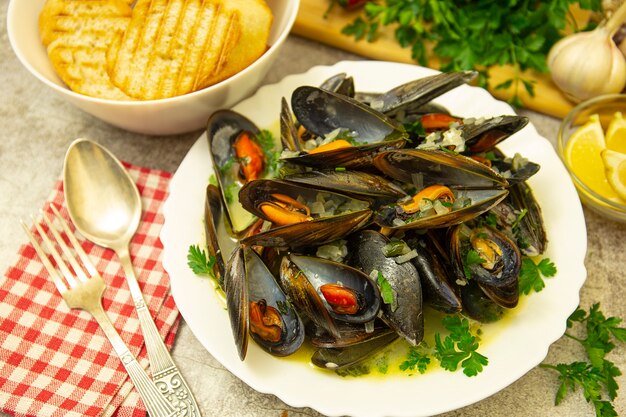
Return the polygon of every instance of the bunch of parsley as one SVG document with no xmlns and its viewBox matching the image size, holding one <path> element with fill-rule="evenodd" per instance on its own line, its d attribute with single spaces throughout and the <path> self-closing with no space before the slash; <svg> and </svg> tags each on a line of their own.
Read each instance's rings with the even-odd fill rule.
<svg viewBox="0 0 626 417">
<path fill-rule="evenodd" d="M 598 417 L 612 417 L 617 415 L 612 403 L 617 396 L 618 387 L 615 377 L 621 375 L 621 371 L 616 367 L 614 363 L 607 359 L 607 355 L 615 348 L 615 341 L 626 342 L 626 328 L 618 326 L 623 319 L 615 317 L 606 318 L 600 309 L 599 304 L 595 304 L 590 307 L 588 314 L 585 310 L 579 308 L 568 318 L 567 325 L 568 329 L 572 329 L 576 325 L 585 325 L 586 337 L 580 338 L 566 331 L 565 336 L 578 342 L 584 347 L 589 361 L 578 361 L 567 364 L 561 363 L 556 365 L 548 364 L 541 364 L 540 367 L 556 370 L 559 374 L 560 385 L 555 398 L 556 406 L 564 399 L 568 392 L 581 388 L 585 399 L 592 404 Z M 608 400 L 602 396 L 606 393 Z"/>
<path fill-rule="evenodd" d="M 362 14 L 350 24 L 343 28 L 342 33 L 352 36 L 359 40 L 364 38 L 371 42 L 375 40 L 381 27 L 391 25 L 395 28 L 395 37 L 402 47 L 410 48 L 412 58 L 425 67 L 430 58 L 437 57 L 441 63 L 441 70 L 445 72 L 474 69 L 479 71 L 479 85 L 499 89 L 514 88 L 513 105 L 522 106 L 517 92 L 524 87 L 530 96 L 535 95 L 533 82 L 523 77 L 523 71 L 530 69 L 547 74 L 546 57 L 552 45 L 562 37 L 563 31 L 567 28 L 579 29 L 570 13 L 570 6 L 576 3 L 583 9 L 601 11 L 601 0 L 551 0 L 533 1 L 511 0 L 495 1 L 489 0 L 385 0 L 367 3 Z M 495 86 L 488 86 L 487 66 L 511 64 L 515 69 L 514 77 Z"/>
</svg>

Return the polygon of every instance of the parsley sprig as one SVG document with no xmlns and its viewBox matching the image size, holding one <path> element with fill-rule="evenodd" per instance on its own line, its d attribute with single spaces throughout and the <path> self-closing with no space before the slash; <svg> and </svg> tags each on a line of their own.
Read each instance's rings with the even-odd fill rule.
<svg viewBox="0 0 626 417">
<path fill-rule="evenodd" d="M 587 353 L 588 361 L 578 361 L 567 364 L 561 363 L 556 365 L 550 364 L 541 364 L 540 367 L 556 370 L 559 374 L 560 385 L 555 398 L 555 405 L 560 404 L 569 392 L 573 392 L 581 387 L 585 400 L 593 404 L 597 417 L 612 417 L 617 415 L 612 403 L 617 396 L 618 385 L 615 379 L 622 372 L 606 357 L 615 347 L 614 341 L 626 342 L 626 328 L 618 326 L 623 319 L 615 317 L 606 318 L 600 309 L 600 304 L 595 304 L 590 307 L 588 314 L 585 310 L 579 308 L 568 318 L 567 325 L 568 329 L 572 329 L 575 324 L 585 325 L 586 337 L 582 338 L 573 335 L 568 331 L 564 335 L 580 343 Z M 604 398 L 604 394 L 608 395 L 608 400 Z"/>
<path fill-rule="evenodd" d="M 554 276 L 557 271 L 556 267 L 553 262 L 551 262 L 549 258 L 545 258 L 536 263 L 530 257 L 523 257 L 519 278 L 519 285 L 520 293 L 527 295 L 531 292 L 540 292 L 545 286 L 544 278 L 549 278 Z"/>
<path fill-rule="evenodd" d="M 468 377 L 475 376 L 483 370 L 488 364 L 488 359 L 477 351 L 479 347 L 480 337 L 472 333 L 469 320 L 458 315 L 447 315 L 442 320 L 442 324 L 449 333 L 443 337 L 441 333 L 434 333 L 435 343 L 434 349 L 429 349 L 428 344 L 423 341 L 419 346 L 410 348 L 405 359 L 398 368 L 403 371 L 417 371 L 423 374 L 431 363 L 431 357 L 437 359 L 443 369 L 453 372 L 460 367 Z"/>
<path fill-rule="evenodd" d="M 488 358 L 477 352 L 479 345 L 479 339 L 470 332 L 469 320 L 456 315 L 454 316 L 446 316 L 441 320 L 445 328 L 451 333 L 442 340 L 439 333 L 435 334 L 436 357 L 439 359 L 441 367 L 449 371 L 456 371 L 460 364 L 463 370 L 463 373 L 468 376 L 475 376 L 483 370 L 483 367 L 488 365 Z"/>
<path fill-rule="evenodd" d="M 381 27 L 390 25 L 395 28 L 394 35 L 400 46 L 411 49 L 411 57 L 425 67 L 433 56 L 439 59 L 441 71 L 479 70 L 479 85 L 487 87 L 488 81 L 487 67 L 511 64 L 514 69 L 514 77 L 497 84 L 494 89 L 513 89 L 512 105 L 522 106 L 519 93 L 523 88 L 530 96 L 534 96 L 534 83 L 523 76 L 523 72 L 529 69 L 547 74 L 546 56 L 553 44 L 560 39 L 564 30 L 576 26 L 569 13 L 570 5 L 577 3 L 584 9 L 601 10 L 601 0 L 553 0 L 522 2 L 516 0 L 459 2 L 454 0 L 386 0 L 367 3 L 362 14 L 350 24 L 343 28 L 342 33 L 372 42 L 376 40 Z"/>
<path fill-rule="evenodd" d="M 190 245 L 187 256 L 188 265 L 193 272 L 198 275 L 205 275 L 210 277 L 215 278 L 213 271 L 213 267 L 216 261 L 215 256 L 207 256 L 207 253 L 197 245 Z"/>
</svg>

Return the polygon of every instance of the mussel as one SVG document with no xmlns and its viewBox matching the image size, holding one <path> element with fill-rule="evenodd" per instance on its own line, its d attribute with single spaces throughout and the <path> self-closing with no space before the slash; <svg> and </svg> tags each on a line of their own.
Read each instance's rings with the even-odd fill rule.
<svg viewBox="0 0 626 417">
<path fill-rule="evenodd" d="M 293 304 L 318 326 L 335 337 L 339 337 L 339 331 L 336 322 L 341 321 L 352 323 L 364 323 L 374 320 L 380 309 L 380 294 L 377 286 L 367 275 L 360 271 L 344 264 L 311 256 L 297 255 L 292 253 L 283 257 L 280 273 L 281 284 Z"/>
<path fill-rule="evenodd" d="M 228 263 L 225 281 L 225 290 L 230 321 L 240 358 L 243 361 L 247 352 L 248 336 L 252 337 L 258 345 L 266 351 L 277 356 L 285 356 L 293 353 L 300 347 L 304 340 L 304 326 L 298 314 L 292 307 L 282 290 L 259 256 L 250 248 L 240 245 L 233 253 Z"/>
<path fill-rule="evenodd" d="M 298 122 L 311 134 L 322 139 L 321 146 L 314 147 L 296 156 L 283 158 L 287 162 L 319 168 L 330 167 L 352 168 L 369 166 L 374 154 L 383 149 L 399 148 L 403 146 L 408 136 L 401 125 L 355 100 L 347 96 L 313 87 L 299 87 L 292 94 L 292 109 Z"/>
<path fill-rule="evenodd" d="M 245 244 L 278 247 L 298 247 L 324 244 L 338 239 L 366 225 L 371 217 L 372 212 L 367 201 L 357 199 L 340 194 L 320 190 L 280 180 L 256 180 L 245 185 L 238 196 L 243 207 L 251 213 L 278 226 L 266 231 L 247 237 L 241 241 Z"/>
<path fill-rule="evenodd" d="M 375 222 L 380 226 L 392 229 L 434 228 L 451 226 L 473 219 L 504 199 L 508 193 L 506 189 L 508 181 L 486 166 L 469 158 L 455 153 L 430 150 L 404 149 L 404 150 L 383 152 L 376 157 L 374 164 L 380 171 L 393 178 L 415 188 L 416 194 L 405 201 L 401 200 L 394 204 L 382 207 L 375 215 Z"/>
<path fill-rule="evenodd" d="M 424 334 L 424 321 L 422 305 L 422 290 L 418 273 L 414 266 L 410 262 L 398 263 L 394 257 L 386 257 L 383 251 L 385 246 L 389 243 L 389 239 L 376 231 L 370 230 L 363 230 L 351 236 L 349 242 L 350 263 L 369 275 L 376 270 L 377 277 L 385 281 L 391 293 L 388 302 L 382 303 L 382 319 L 403 338 L 413 345 L 418 345 L 422 341 Z"/>
<path fill-rule="evenodd" d="M 485 225 L 475 228 L 471 228 L 466 225 L 460 225 L 450 229 L 450 258 L 458 279 L 470 281 L 475 281 L 485 294 L 489 298 L 499 305 L 506 308 L 512 308 L 517 305 L 519 297 L 519 283 L 518 279 L 521 266 L 521 254 L 518 247 L 505 235 L 497 230 Z"/>
</svg>

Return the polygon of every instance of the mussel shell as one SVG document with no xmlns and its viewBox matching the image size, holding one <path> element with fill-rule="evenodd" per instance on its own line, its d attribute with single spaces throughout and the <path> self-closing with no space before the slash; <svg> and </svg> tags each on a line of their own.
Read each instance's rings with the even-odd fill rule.
<svg viewBox="0 0 626 417">
<path fill-rule="evenodd" d="M 347 129 L 361 145 L 348 148 L 337 149 L 313 154 L 304 154 L 296 157 L 284 158 L 285 161 L 308 166 L 321 167 L 360 167 L 369 165 L 374 154 L 381 149 L 399 148 L 403 146 L 408 136 L 403 127 L 384 115 L 373 110 L 369 107 L 347 96 L 313 87 L 304 86 L 298 88 L 293 92 L 291 102 L 293 111 L 299 123 L 308 131 L 318 136 L 324 137 L 337 129 Z"/>
<path fill-rule="evenodd" d="M 366 169 L 371 167 L 375 157 L 380 152 L 395 149 L 401 149 L 405 143 L 405 139 L 400 140 L 388 141 L 364 145 L 347 147 L 327 151 L 313 154 L 307 153 L 303 153 L 297 156 L 282 158 L 282 161 L 299 165 L 321 169 L 341 167 L 341 168 L 360 169 Z"/>
<path fill-rule="evenodd" d="M 460 71 L 462 72 L 442 73 L 414 80 L 394 88 L 375 98 L 370 102 L 370 106 L 379 112 L 391 115 L 401 111 L 410 112 L 431 101 L 437 97 L 456 87 L 469 82 L 479 74 L 475 71 Z"/>
<path fill-rule="evenodd" d="M 531 161 L 526 161 L 525 165 L 520 168 L 515 168 L 510 160 L 497 148 L 493 148 L 491 152 L 495 153 L 496 159 L 490 162 L 492 165 L 498 172 L 503 173 L 507 172 L 510 173 L 506 176 L 507 180 L 510 184 L 514 184 L 526 181 L 534 175 L 540 170 L 540 165 Z"/>
<path fill-rule="evenodd" d="M 311 362 L 316 366 L 324 369 L 333 370 L 340 369 L 354 365 L 370 357 L 388 346 L 398 338 L 398 334 L 392 333 L 384 333 L 360 343 L 343 348 L 337 348 L 319 349 L 312 355 Z"/>
<path fill-rule="evenodd" d="M 252 331 L 249 332 L 255 342 L 265 350 L 275 356 L 285 356 L 294 353 L 302 344 L 304 340 L 305 334 L 303 323 L 297 313 L 291 306 L 285 294 L 263 262 L 256 252 L 248 248 L 244 249 L 245 259 L 245 267 L 248 283 L 249 301 L 265 300 L 268 306 L 272 307 L 279 311 L 283 322 L 283 330 L 281 334 L 281 339 L 277 342 L 271 342 L 262 338 Z"/>
<path fill-rule="evenodd" d="M 488 151 L 492 149 L 499 143 L 525 127 L 529 121 L 528 117 L 513 115 L 504 115 L 494 117 L 479 123 L 471 123 L 463 124 L 458 127 L 465 141 L 467 149 L 464 153 L 479 153 Z"/>
<path fill-rule="evenodd" d="M 489 323 L 497 321 L 501 319 L 505 312 L 505 309 L 487 297 L 483 291 L 475 281 L 468 281 L 465 285 L 459 286 L 459 290 L 463 307 L 463 313 L 473 319 L 483 323 Z"/>
<path fill-rule="evenodd" d="M 226 295 L 227 305 L 227 309 L 234 339 L 240 359 L 243 361 L 247 353 L 247 349 L 249 337 L 249 309 L 248 284 L 246 277 L 244 251 L 243 246 L 238 246 L 236 250 L 232 252 L 227 264 L 224 280 L 224 290 Z"/>
<path fill-rule="evenodd" d="M 232 171 L 236 171 L 235 167 L 228 173 L 223 173 L 221 168 L 237 159 L 233 147 L 233 142 L 242 131 L 248 131 L 255 135 L 259 135 L 259 129 L 255 124 L 244 116 L 236 112 L 229 110 L 218 110 L 209 117 L 207 124 L 207 135 L 209 147 L 209 152 L 213 163 L 214 171 L 226 208 L 225 212 L 235 234 L 244 231 L 254 220 L 255 217 L 241 209 L 238 202 L 229 202 L 225 194 L 226 190 L 230 190 L 231 184 L 238 183 L 238 179 L 233 178 Z"/>
<path fill-rule="evenodd" d="M 435 247 L 432 247 L 437 244 L 428 237 L 411 246 L 417 252 L 417 256 L 410 261 L 416 268 L 419 274 L 424 296 L 424 303 L 437 310 L 449 314 L 459 313 L 462 309 L 461 300 L 457 290 L 457 285 L 453 282 L 451 274 L 448 267 Z"/>
<path fill-rule="evenodd" d="M 382 319 L 402 337 L 413 345 L 419 344 L 424 337 L 424 321 L 422 305 L 422 290 L 418 273 L 414 266 L 409 262 L 398 264 L 393 257 L 386 257 L 383 252 L 384 247 L 390 240 L 375 230 L 363 230 L 352 235 L 348 241 L 348 247 L 350 255 L 350 263 L 368 275 L 375 269 L 382 274 L 390 285 L 394 293 L 395 303 L 390 305 L 382 302 Z"/>
<path fill-rule="evenodd" d="M 320 86 L 321 89 L 333 92 L 344 95 L 350 97 L 354 97 L 355 93 L 355 87 L 353 78 L 345 73 L 339 73 L 325 80 Z"/>
<path fill-rule="evenodd" d="M 303 342 L 305 333 L 303 324 L 295 310 L 291 307 L 285 295 L 272 275 L 257 254 L 252 249 L 240 245 L 233 253 L 228 263 L 225 279 L 225 291 L 230 322 L 240 359 L 244 361 L 247 351 L 248 339 L 250 335 L 262 349 L 276 356 L 286 356 L 296 351 Z M 267 341 L 250 330 L 250 301 L 258 301 L 263 299 L 267 304 L 281 313 L 282 325 L 281 339 L 276 342 Z"/>
<path fill-rule="evenodd" d="M 533 257 L 543 253 L 547 244 L 547 238 L 543 222 L 541 209 L 534 197 L 531 188 L 524 182 L 512 185 L 509 189 L 510 193 L 508 197 L 489 211 L 495 216 L 498 229 L 515 241 L 522 254 Z M 521 220 L 517 220 L 524 210 L 525 212 Z M 517 223 L 517 227 L 513 231 L 513 225 Z"/>
<path fill-rule="evenodd" d="M 461 238 L 461 226 L 450 229 L 450 255 L 451 261 L 459 278 L 464 279 L 467 270 L 471 275 L 468 280 L 476 282 L 485 294 L 489 298 L 499 305 L 506 308 L 512 308 L 517 305 L 519 298 L 519 274 L 521 266 L 521 254 L 516 244 L 504 234 L 488 226 L 483 226 L 480 230 L 480 234 L 498 245 L 502 253 L 503 266 L 502 271 L 495 275 L 490 271 L 477 264 L 466 265 L 465 261 L 467 252 L 471 246 L 468 239 Z"/>
<path fill-rule="evenodd" d="M 370 199 L 378 202 L 390 200 L 394 201 L 406 196 L 406 192 L 400 187 L 383 177 L 378 175 L 366 172 L 350 170 L 340 171 L 332 169 L 328 170 L 313 170 L 302 173 L 285 176 L 283 180 L 303 184 L 329 191 L 337 191 L 341 193 L 363 199 Z"/>
<path fill-rule="evenodd" d="M 277 247 L 299 247 L 325 244 L 341 238 L 354 231 L 365 226 L 373 213 L 370 208 L 338 215 L 274 228 L 264 232 L 247 237 L 242 240 L 243 244 Z M 259 203 L 269 200 L 271 194 L 277 193 L 287 195 L 295 199 L 299 196 L 306 198 L 310 196 L 314 199 L 315 194 L 322 191 L 296 184 L 278 180 L 256 180 L 248 183 L 241 189 L 239 196 L 240 201 L 244 208 L 254 214 L 269 221 L 263 212 L 258 209 Z M 332 195 L 338 199 L 348 200 L 353 198 L 341 194 L 323 191 Z"/>
<path fill-rule="evenodd" d="M 335 337 L 325 332 L 318 329 L 307 329 L 307 333 L 310 337 L 311 345 L 320 348 L 342 348 L 354 345 L 379 336 L 383 334 L 395 333 L 392 329 L 379 320 L 375 320 L 374 325 L 372 330 L 368 332 L 363 324 L 358 325 L 354 324 L 337 322 L 337 326 L 339 333 L 339 337 Z"/>
<path fill-rule="evenodd" d="M 398 217 L 396 205 L 380 207 L 376 212 L 374 216 L 374 222 L 380 226 L 392 229 L 428 229 L 448 227 L 463 223 L 473 219 L 485 212 L 503 200 L 508 195 L 508 190 L 504 189 L 476 189 L 474 190 L 466 190 L 461 192 L 465 197 L 471 199 L 471 204 L 465 207 L 457 208 L 447 213 L 415 218 L 403 224 L 397 224 L 393 221 Z"/>
<path fill-rule="evenodd" d="M 311 256 L 297 255 L 292 253 L 284 258 L 281 267 L 281 278 L 282 286 L 290 296 L 294 303 L 300 307 L 300 302 L 305 294 L 307 298 L 312 298 L 316 295 L 319 300 L 307 300 L 304 304 L 304 309 L 308 316 L 319 324 L 318 311 L 319 306 L 323 306 L 329 316 L 336 320 L 352 323 L 365 323 L 374 319 L 381 307 L 380 295 L 377 285 L 366 275 L 362 272 L 345 264 Z M 354 290 L 363 296 L 363 304 L 360 310 L 355 314 L 339 314 L 333 311 L 322 295 L 320 287 L 326 284 L 338 284 L 348 289 Z M 307 285 L 303 289 L 301 285 L 305 280 L 315 291 L 311 292 Z M 326 321 L 326 314 L 322 314 L 323 320 Z M 332 335 L 337 336 L 337 332 L 331 331 Z M 310 305 L 314 306 L 314 310 L 308 309 Z"/>
<path fill-rule="evenodd" d="M 458 189 L 479 189 L 504 188 L 508 186 L 507 180 L 485 165 L 470 158 L 456 153 L 437 150 L 403 149 L 404 150 L 388 151 L 378 154 L 374 160 L 375 167 L 388 176 L 405 183 L 415 183 L 416 175 L 420 177 L 424 186 L 439 184 Z"/>
<path fill-rule="evenodd" d="M 301 147 L 300 140 L 298 136 L 297 131 L 289 105 L 284 97 L 281 100 L 280 127 L 281 141 L 284 148 L 293 151 L 300 151 Z"/>
<path fill-rule="evenodd" d="M 219 284 L 223 287 L 223 281 L 225 274 L 225 264 L 221 248 L 219 243 L 217 231 L 221 221 L 222 207 L 221 194 L 216 186 L 209 184 L 207 187 L 206 192 L 204 218 L 205 232 L 206 243 L 209 255 L 215 257 L 215 263 L 213 269 L 214 274 Z"/>
</svg>

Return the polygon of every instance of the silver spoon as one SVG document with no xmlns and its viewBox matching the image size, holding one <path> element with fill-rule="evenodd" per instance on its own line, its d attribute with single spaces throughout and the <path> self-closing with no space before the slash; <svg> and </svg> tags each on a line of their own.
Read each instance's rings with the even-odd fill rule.
<svg viewBox="0 0 626 417">
<path fill-rule="evenodd" d="M 192 394 L 166 348 L 146 305 L 135 275 L 129 252 L 129 244 L 139 225 L 142 207 L 139 192 L 134 182 L 118 159 L 106 149 L 94 142 L 83 139 L 76 139 L 70 146 L 65 157 L 63 177 L 65 198 L 69 214 L 76 228 L 84 237 L 97 244 L 115 251 L 123 268 L 137 312 L 147 348 L 153 379 L 163 394 L 182 415 L 199 416 L 200 412 Z"/>
</svg>

